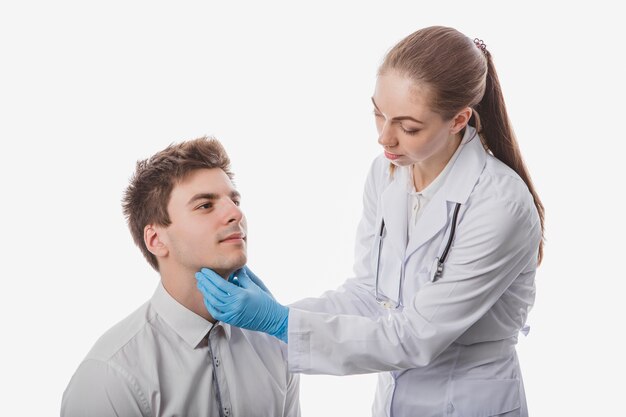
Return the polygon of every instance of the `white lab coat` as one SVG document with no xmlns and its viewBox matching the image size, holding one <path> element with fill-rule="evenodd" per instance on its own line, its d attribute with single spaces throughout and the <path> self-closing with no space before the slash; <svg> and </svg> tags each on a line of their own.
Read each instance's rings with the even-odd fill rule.
<svg viewBox="0 0 626 417">
<path fill-rule="evenodd" d="M 527 186 L 514 171 L 485 151 L 474 129 L 467 126 L 463 146 L 444 184 L 434 195 L 417 222 L 411 240 L 407 242 L 407 192 L 408 170 L 398 168 L 391 177 L 388 162 L 381 156 L 373 162 L 365 186 L 363 216 L 358 227 L 356 243 L 355 277 L 319 298 L 304 299 L 290 306 L 288 357 L 290 371 L 311 374 L 342 375 L 381 372 L 372 410 L 374 416 L 527 416 L 527 411 L 521 374 L 515 350 L 518 333 L 523 327 L 535 296 L 534 281 L 541 230 L 538 214 Z M 382 307 L 374 298 L 374 281 L 379 234 L 383 216 L 386 228 L 380 260 L 379 291 L 396 300 L 402 265 L 405 269 L 401 309 L 391 310 Z M 431 283 L 435 257 L 440 256 L 449 237 L 453 208 L 457 202 L 461 204 L 455 238 L 440 278 Z"/>
</svg>

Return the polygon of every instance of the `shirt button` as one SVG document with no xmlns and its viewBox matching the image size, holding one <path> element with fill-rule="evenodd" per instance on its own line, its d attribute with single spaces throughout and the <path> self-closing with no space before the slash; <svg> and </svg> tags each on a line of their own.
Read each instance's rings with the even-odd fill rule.
<svg viewBox="0 0 626 417">
<path fill-rule="evenodd" d="M 215 359 L 215 365 L 218 366 L 220 365 L 220 360 L 219 359 Z"/>
<path fill-rule="evenodd" d="M 227 417 L 228 416 L 230 415 L 230 411 L 229 408 L 225 407 L 224 409 L 224 413 Z"/>
</svg>

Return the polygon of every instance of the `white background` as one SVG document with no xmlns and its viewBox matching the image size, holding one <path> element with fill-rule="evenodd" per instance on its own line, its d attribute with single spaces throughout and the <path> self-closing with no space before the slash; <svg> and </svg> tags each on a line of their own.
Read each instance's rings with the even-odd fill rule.
<svg viewBox="0 0 626 417">
<path fill-rule="evenodd" d="M 495 59 L 511 117 L 525 158 L 547 212 L 545 260 L 537 275 L 537 301 L 530 317 L 531 333 L 518 344 L 531 416 L 576 416 L 620 414 L 626 368 L 619 339 L 624 330 L 624 165 L 623 161 L 624 81 L 624 32 L 621 14 L 604 2 L 500 2 L 310 2 L 110 1 L 3 1 L 0 6 L 0 171 L 1 190 L 0 391 L 2 415 L 56 415 L 70 376 L 98 337 L 150 297 L 159 279 L 133 245 L 121 212 L 120 199 L 136 162 L 175 142 L 207 134 L 217 135 L 230 154 L 249 223 L 249 263 L 284 304 L 339 286 L 351 273 L 353 237 L 360 214 L 362 186 L 371 160 L 379 153 L 370 102 L 377 67 L 388 47 L 418 28 L 435 24 L 447 25 L 484 40 Z M 369 416 L 376 378 L 372 375 L 344 377 L 302 376 L 301 401 L 303 416 Z"/>
</svg>

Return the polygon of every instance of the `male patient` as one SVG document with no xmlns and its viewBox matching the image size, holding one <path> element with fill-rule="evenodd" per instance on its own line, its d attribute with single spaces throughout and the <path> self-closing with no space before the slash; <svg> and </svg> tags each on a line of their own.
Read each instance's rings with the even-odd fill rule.
<svg viewBox="0 0 626 417">
<path fill-rule="evenodd" d="M 228 156 L 218 140 L 204 137 L 170 146 L 148 159 L 139 162 L 123 199 L 123 207 L 132 236 L 149 263 L 160 274 L 160 283 L 149 301 L 102 336 L 85 358 L 72 378 L 63 396 L 61 415 L 67 417 L 130 416 L 264 416 L 300 416 L 298 376 L 289 373 L 279 340 L 264 333 L 248 331 L 215 321 L 210 315 L 196 286 L 195 273 L 203 267 L 209 267 L 226 279 L 246 263 L 246 221 L 240 207 L 240 195 L 233 187 Z"/>
</svg>

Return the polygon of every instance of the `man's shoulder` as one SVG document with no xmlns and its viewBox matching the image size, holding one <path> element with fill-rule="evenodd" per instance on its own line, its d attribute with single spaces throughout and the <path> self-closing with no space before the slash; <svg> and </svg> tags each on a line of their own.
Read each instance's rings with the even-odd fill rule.
<svg viewBox="0 0 626 417">
<path fill-rule="evenodd" d="M 139 416 L 146 415 L 151 415 L 149 404 L 141 391 L 134 375 L 130 371 L 131 365 L 137 362 L 141 356 L 142 343 L 137 343 L 137 339 L 144 340 L 146 332 L 151 332 L 151 323 L 156 315 L 150 305 L 150 301 L 146 303 L 108 330 L 97 340 L 72 377 L 63 395 L 61 413 L 63 417 L 90 415 L 106 416 L 117 415 Z"/>
<path fill-rule="evenodd" d="M 150 324 L 156 315 L 155 311 L 151 308 L 149 300 L 128 316 L 116 324 L 108 330 L 97 340 L 92 348 L 86 356 L 85 360 L 96 360 L 105 362 L 109 360 L 130 343 L 150 328 Z"/>
</svg>

